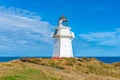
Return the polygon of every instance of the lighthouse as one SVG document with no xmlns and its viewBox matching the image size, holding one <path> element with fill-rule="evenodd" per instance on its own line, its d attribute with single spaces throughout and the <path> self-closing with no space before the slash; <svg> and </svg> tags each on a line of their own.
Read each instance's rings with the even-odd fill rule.
<svg viewBox="0 0 120 80">
<path fill-rule="evenodd" d="M 55 30 L 55 31 L 52 35 L 53 40 L 54 38 L 54 46 L 52 58 L 55 59 L 53 58 L 58 58 L 67 57 L 65 58 L 73 57 L 73 56 L 72 41 L 74 37 L 74 33 L 70 31 L 72 30 L 70 29 L 72 28 L 68 27 L 68 21 L 66 17 L 65 18 L 63 14 L 58 20 L 58 25 Z"/>
</svg>

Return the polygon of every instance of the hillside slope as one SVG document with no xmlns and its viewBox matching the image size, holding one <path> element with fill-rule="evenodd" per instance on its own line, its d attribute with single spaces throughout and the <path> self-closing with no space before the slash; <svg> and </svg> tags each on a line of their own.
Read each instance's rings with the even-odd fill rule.
<svg viewBox="0 0 120 80">
<path fill-rule="evenodd" d="M 96 58 L 64 58 L 57 60 L 38 58 L 22 58 L 22 59 L 4 63 L 0 63 L 0 80 L 120 80 L 120 67 L 119 63 L 107 64 L 95 59 Z"/>
</svg>

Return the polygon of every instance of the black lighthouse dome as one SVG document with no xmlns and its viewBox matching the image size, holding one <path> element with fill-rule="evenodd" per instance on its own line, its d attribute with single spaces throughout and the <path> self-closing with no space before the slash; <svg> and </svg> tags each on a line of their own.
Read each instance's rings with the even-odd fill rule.
<svg viewBox="0 0 120 80">
<path fill-rule="evenodd" d="M 68 21 L 67 18 L 63 15 L 58 19 L 64 21 Z"/>
</svg>

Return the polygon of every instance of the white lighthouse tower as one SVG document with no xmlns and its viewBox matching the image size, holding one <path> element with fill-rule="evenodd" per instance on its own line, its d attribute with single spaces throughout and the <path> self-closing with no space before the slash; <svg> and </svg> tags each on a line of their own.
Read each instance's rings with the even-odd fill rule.
<svg viewBox="0 0 120 80">
<path fill-rule="evenodd" d="M 58 58 L 65 57 L 70 58 L 68 57 L 73 57 L 72 42 L 71 42 L 74 37 L 74 33 L 70 31 L 72 30 L 70 29 L 72 28 L 68 27 L 68 22 L 67 17 L 66 19 L 63 15 L 59 18 L 58 23 L 58 27 L 56 27 L 54 34 L 53 33 L 52 38 L 54 38 L 54 47 L 53 54 L 52 58 Z"/>
</svg>

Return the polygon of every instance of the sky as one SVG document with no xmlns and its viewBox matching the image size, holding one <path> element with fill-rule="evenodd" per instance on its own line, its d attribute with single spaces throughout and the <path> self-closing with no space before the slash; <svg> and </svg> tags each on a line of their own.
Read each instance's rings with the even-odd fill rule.
<svg viewBox="0 0 120 80">
<path fill-rule="evenodd" d="M 55 31 L 54 30 L 58 23 L 57 22 L 59 17 L 63 14 L 67 17 L 69 27 L 71 27 L 71 31 L 75 33 L 75 37 L 72 42 L 73 48 L 73 52 L 74 56 L 79 57 L 109 57 L 120 57 L 120 4 L 120 0 L 0 0 L 0 56 L 20 56 L 24 57 L 28 56 L 33 57 L 38 56 L 45 57 L 52 56 L 53 46 L 53 40 L 51 37 L 51 33 Z"/>
</svg>

